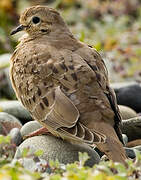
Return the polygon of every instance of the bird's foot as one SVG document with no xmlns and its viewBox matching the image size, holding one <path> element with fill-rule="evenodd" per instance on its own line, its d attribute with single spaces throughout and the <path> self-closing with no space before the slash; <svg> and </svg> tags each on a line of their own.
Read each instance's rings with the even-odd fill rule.
<svg viewBox="0 0 141 180">
<path fill-rule="evenodd" d="M 35 131 L 34 131 L 29 134 L 24 136 L 23 139 L 26 139 L 30 137 L 41 135 L 46 134 L 50 134 L 50 133 L 47 128 L 43 127 L 40 128 Z"/>
</svg>

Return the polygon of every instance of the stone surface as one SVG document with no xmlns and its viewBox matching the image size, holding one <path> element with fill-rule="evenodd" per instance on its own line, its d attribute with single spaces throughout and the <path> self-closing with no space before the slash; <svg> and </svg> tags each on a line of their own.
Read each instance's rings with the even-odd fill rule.
<svg viewBox="0 0 141 180">
<path fill-rule="evenodd" d="M 3 68 L 5 69 L 0 69 L 0 98 L 5 98 L 3 97 L 9 98 L 13 98 L 15 94 L 12 88 L 11 83 L 9 77 L 9 68 Z"/>
<path fill-rule="evenodd" d="M 129 148 L 125 147 L 124 149 L 125 149 L 126 154 L 129 158 L 134 159 L 136 157 L 135 152 L 133 148 Z"/>
<path fill-rule="evenodd" d="M 10 59 L 12 55 L 7 53 L 5 54 L 0 55 L 0 97 L 2 97 L 13 98 L 14 94 L 15 94 L 11 85 L 11 82 L 9 76 L 9 71 Z"/>
<path fill-rule="evenodd" d="M 15 100 L 9 100 L 11 101 L 6 100 L 4 101 L 0 101 L 0 107 L 1 111 L 6 112 L 16 117 L 22 121 L 23 122 L 31 120 L 31 117 L 29 113 L 23 106 L 19 101 Z"/>
<path fill-rule="evenodd" d="M 19 128 L 14 128 L 10 131 L 9 135 L 11 138 L 12 142 L 18 146 L 20 143 L 21 145 L 22 139 L 22 138 Z"/>
<path fill-rule="evenodd" d="M 115 89 L 115 91 L 117 98 L 117 103 L 120 105 L 124 105 L 129 107 L 133 109 L 137 112 L 141 112 L 141 85 L 139 84 L 134 84 L 132 85 L 126 86 L 121 88 Z"/>
<path fill-rule="evenodd" d="M 128 142 L 128 138 L 126 134 L 122 134 L 123 139 L 125 146 L 126 146 Z"/>
<path fill-rule="evenodd" d="M 35 131 L 40 128 L 42 127 L 42 125 L 36 121 L 32 121 L 28 122 L 22 126 L 21 130 L 20 131 L 23 138 L 25 135 L 29 135 L 31 132 Z"/>
<path fill-rule="evenodd" d="M 126 134 L 128 138 L 128 141 L 137 140 L 135 139 L 140 139 L 141 137 L 141 116 L 139 117 L 137 117 L 122 121 L 121 127 L 122 133 Z"/>
<path fill-rule="evenodd" d="M 86 163 L 86 165 L 92 167 L 94 164 L 99 163 L 100 159 L 99 155 L 91 148 L 89 146 L 80 144 L 82 145 L 71 144 L 67 142 L 53 136 L 41 135 L 43 136 L 36 136 L 26 139 L 18 148 L 15 155 L 15 158 L 20 158 L 21 156 L 22 150 L 25 148 L 30 148 L 31 154 L 37 152 L 35 151 L 42 150 L 44 154 L 39 157 L 48 161 L 51 159 L 52 160 L 56 160 L 57 158 L 59 162 L 64 164 L 71 163 L 78 160 L 78 152 L 87 152 L 90 158 Z"/>
<path fill-rule="evenodd" d="M 121 114 L 123 120 L 125 120 L 136 117 L 138 116 L 136 112 L 132 109 L 126 106 L 120 105 L 119 106 L 119 107 Z"/>
<path fill-rule="evenodd" d="M 120 88 L 126 87 L 132 85 L 134 85 L 139 84 L 135 81 L 132 81 L 128 82 L 124 81 L 126 82 L 121 82 L 111 83 L 110 86 L 115 90 L 119 89 Z"/>
<path fill-rule="evenodd" d="M 141 152 L 141 145 L 139 145 L 134 147 L 132 148 Z"/>
<path fill-rule="evenodd" d="M 5 77 L 6 85 L 3 89 L 3 94 L 9 99 L 13 99 L 14 96 L 15 98 L 15 93 L 12 86 L 9 74 L 9 68 L 10 67 L 6 68 L 3 70 L 4 72 Z"/>
<path fill-rule="evenodd" d="M 1 128 L 2 132 L 0 132 L 0 134 L 7 135 L 10 131 L 11 129 L 15 128 L 19 128 L 19 130 L 22 126 L 22 125 L 18 119 L 13 116 L 9 114 L 4 112 L 0 112 L 0 125 L 2 129 Z"/>
</svg>

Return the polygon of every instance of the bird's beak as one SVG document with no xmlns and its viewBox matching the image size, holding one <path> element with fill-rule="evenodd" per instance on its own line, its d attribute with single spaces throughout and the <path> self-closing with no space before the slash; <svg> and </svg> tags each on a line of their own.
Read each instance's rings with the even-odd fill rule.
<svg viewBox="0 0 141 180">
<path fill-rule="evenodd" d="M 13 35 L 20 31 L 24 30 L 25 26 L 21 25 L 18 26 L 18 27 L 13 30 L 12 31 L 10 34 L 11 35 Z"/>
</svg>

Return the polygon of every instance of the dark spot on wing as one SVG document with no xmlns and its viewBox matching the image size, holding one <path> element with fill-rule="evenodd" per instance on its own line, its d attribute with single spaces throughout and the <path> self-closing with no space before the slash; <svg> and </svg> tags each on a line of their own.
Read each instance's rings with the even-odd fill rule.
<svg viewBox="0 0 141 180">
<path fill-rule="evenodd" d="M 68 69 L 74 70 L 74 66 L 72 65 L 67 66 L 70 68 Z"/>
<path fill-rule="evenodd" d="M 31 100 L 30 99 L 28 100 L 31 105 Z"/>
<path fill-rule="evenodd" d="M 46 86 L 48 84 L 45 82 L 43 82 L 44 86 Z"/>
<path fill-rule="evenodd" d="M 40 102 L 40 106 L 43 111 L 45 109 L 43 104 Z"/>
<path fill-rule="evenodd" d="M 63 85 L 62 84 L 62 88 L 66 91 L 70 90 L 68 89 L 70 88 L 68 88 Z"/>
<path fill-rule="evenodd" d="M 84 59 L 84 60 L 89 66 L 92 70 L 97 71 L 98 69 L 96 65 L 91 65 L 91 64 L 87 62 L 88 61 Z"/>
<path fill-rule="evenodd" d="M 41 95 L 41 91 L 39 87 L 38 86 L 38 91 L 37 92 L 39 96 Z"/>
<path fill-rule="evenodd" d="M 96 60 L 98 57 L 95 53 L 93 56 Z"/>
<path fill-rule="evenodd" d="M 54 72 L 52 73 L 58 73 L 58 71 L 56 67 L 53 67 L 52 71 Z"/>
<path fill-rule="evenodd" d="M 52 94 L 54 100 L 55 98 L 55 91 L 52 91 Z"/>
<path fill-rule="evenodd" d="M 33 97 L 33 100 L 35 103 L 36 99 L 35 94 Z"/>
<path fill-rule="evenodd" d="M 96 73 L 96 78 L 97 76 L 98 81 L 101 81 L 101 77 L 99 73 Z"/>
<path fill-rule="evenodd" d="M 67 66 L 63 63 L 61 63 L 60 66 L 63 70 L 68 71 L 68 70 Z"/>
<path fill-rule="evenodd" d="M 67 77 L 65 76 L 62 78 L 67 81 L 68 81 Z"/>
<path fill-rule="evenodd" d="M 48 107 L 49 105 L 48 99 L 45 97 L 43 99 L 44 104 Z"/>
<path fill-rule="evenodd" d="M 94 71 L 97 71 L 98 69 L 96 65 L 93 65 L 91 66 Z"/>
<path fill-rule="evenodd" d="M 71 75 L 73 79 L 73 80 L 77 81 L 77 77 L 75 73 L 72 73 Z"/>
</svg>

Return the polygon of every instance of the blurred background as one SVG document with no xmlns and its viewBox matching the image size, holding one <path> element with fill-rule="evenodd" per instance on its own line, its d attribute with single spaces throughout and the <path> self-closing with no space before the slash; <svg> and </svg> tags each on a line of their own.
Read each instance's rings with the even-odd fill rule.
<svg viewBox="0 0 141 180">
<path fill-rule="evenodd" d="M 108 68 L 111 83 L 118 82 L 141 81 L 141 0 L 1 0 L 0 5 L 0 83 L 0 88 L 6 83 L 4 79 L 6 75 L 2 70 L 9 66 L 9 61 L 11 54 L 14 50 L 18 39 L 20 34 L 16 35 L 12 37 L 9 35 L 11 30 L 18 25 L 18 21 L 20 14 L 24 11 L 26 7 L 39 4 L 40 5 L 47 5 L 51 7 L 56 8 L 61 14 L 64 18 L 73 33 L 77 38 L 86 43 L 96 48 L 100 53 L 105 61 Z"/>
</svg>

